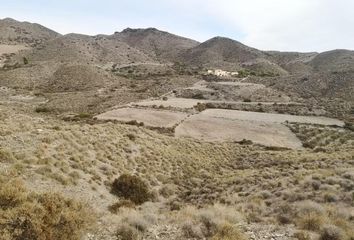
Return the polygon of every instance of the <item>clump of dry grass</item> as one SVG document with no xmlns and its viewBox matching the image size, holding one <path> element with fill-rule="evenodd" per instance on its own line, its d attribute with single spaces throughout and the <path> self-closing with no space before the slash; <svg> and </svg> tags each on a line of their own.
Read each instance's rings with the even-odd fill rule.
<svg viewBox="0 0 354 240">
<path fill-rule="evenodd" d="M 135 240 L 139 239 L 140 234 L 138 230 L 137 229 L 133 227 L 128 224 L 121 224 L 123 225 L 119 226 L 116 232 L 116 236 L 121 240 Z"/>
<path fill-rule="evenodd" d="M 311 240 L 311 238 L 309 234 L 309 233 L 302 231 L 298 231 L 300 232 L 296 232 L 293 237 L 296 239 L 301 240 Z"/>
<path fill-rule="evenodd" d="M 5 239 L 59 239 L 74 240 L 81 239 L 83 235 L 94 223 L 94 217 L 83 204 L 64 198 L 58 194 L 53 194 L 47 193 L 43 194 L 29 193 L 19 180 L 7 182 L 2 181 L 0 187 L 0 235 Z"/>
<path fill-rule="evenodd" d="M 117 215 L 119 218 L 118 222 L 118 226 L 116 234 L 119 239 L 133 240 L 137 239 L 145 233 L 152 225 L 157 224 L 158 220 L 158 216 L 156 214 L 156 210 L 154 205 L 144 204 L 139 210 L 135 209 L 122 207 L 118 210 Z"/>
<path fill-rule="evenodd" d="M 212 240 L 244 240 L 249 239 L 237 228 L 229 224 L 225 224 L 220 226 L 219 227 L 215 234 L 211 239 Z"/>
<path fill-rule="evenodd" d="M 135 207 L 135 203 L 129 200 L 123 200 L 119 201 L 109 206 L 109 208 L 108 208 L 111 213 L 117 214 L 120 208 L 133 208 Z"/>
<path fill-rule="evenodd" d="M 231 236 L 234 234 L 238 236 L 241 236 L 236 229 L 232 226 L 243 221 L 243 217 L 233 208 L 218 204 L 200 209 L 195 208 L 190 206 L 183 209 L 179 212 L 179 220 L 181 223 L 182 230 L 186 238 L 195 238 L 199 239 L 217 237 L 214 239 L 223 239 L 222 236 Z"/>
<path fill-rule="evenodd" d="M 0 162 L 9 162 L 11 163 L 15 161 L 15 159 L 14 155 L 10 152 L 4 149 L 0 148 Z"/>
<path fill-rule="evenodd" d="M 326 217 L 325 210 L 321 205 L 311 201 L 305 201 L 298 204 L 298 208 L 299 208 L 297 215 L 296 223 L 301 229 L 313 231 L 319 231 L 326 222 L 327 221 Z"/>
<path fill-rule="evenodd" d="M 111 192 L 116 195 L 132 201 L 133 203 L 137 204 L 141 204 L 147 201 L 152 199 L 152 195 L 148 188 L 148 185 L 140 178 L 136 176 L 125 174 L 123 174 L 113 182 Z"/>
<path fill-rule="evenodd" d="M 344 240 L 347 238 L 343 230 L 335 226 L 331 225 L 326 225 L 321 231 L 319 240 Z"/>
</svg>

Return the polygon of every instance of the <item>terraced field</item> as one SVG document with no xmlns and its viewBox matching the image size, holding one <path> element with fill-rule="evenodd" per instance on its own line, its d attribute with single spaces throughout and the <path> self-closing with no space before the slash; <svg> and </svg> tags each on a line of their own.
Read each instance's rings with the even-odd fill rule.
<svg viewBox="0 0 354 240">
<path fill-rule="evenodd" d="M 132 103 L 125 107 L 111 110 L 95 117 L 100 120 L 113 120 L 127 123 L 132 122 L 142 123 L 149 127 L 168 128 L 174 130 L 175 137 L 183 137 L 192 138 L 204 141 L 214 141 L 223 142 L 249 140 L 262 145 L 298 149 L 302 149 L 302 143 L 297 137 L 285 124 L 290 122 L 305 124 L 313 124 L 329 126 L 338 126 L 340 127 L 344 125 L 342 121 L 335 119 L 318 116 L 301 116 L 286 114 L 245 111 L 221 109 L 207 109 L 208 104 L 221 105 L 247 105 L 256 107 L 261 106 L 278 106 L 276 105 L 300 106 L 300 103 L 292 102 L 251 102 L 225 101 L 205 99 L 198 99 L 178 98 L 174 94 L 177 90 L 165 95 L 160 99 L 150 99 Z M 209 83 L 202 81 L 197 83 L 192 87 L 186 88 L 186 90 L 204 91 L 208 92 L 212 91 L 209 86 L 215 88 L 231 86 L 237 86 L 238 90 L 235 95 L 253 89 L 263 89 L 265 86 L 243 82 L 213 82 Z M 198 111 L 198 106 L 205 106 Z"/>
</svg>

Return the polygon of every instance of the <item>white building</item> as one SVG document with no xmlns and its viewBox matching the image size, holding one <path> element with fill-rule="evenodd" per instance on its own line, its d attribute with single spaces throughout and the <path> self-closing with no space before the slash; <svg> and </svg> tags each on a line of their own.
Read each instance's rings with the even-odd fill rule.
<svg viewBox="0 0 354 240">
<path fill-rule="evenodd" d="M 217 70 L 209 70 L 206 72 L 210 75 L 213 75 L 221 77 L 225 77 L 236 76 L 240 73 L 236 72 L 230 72 L 219 69 L 215 69 Z"/>
</svg>

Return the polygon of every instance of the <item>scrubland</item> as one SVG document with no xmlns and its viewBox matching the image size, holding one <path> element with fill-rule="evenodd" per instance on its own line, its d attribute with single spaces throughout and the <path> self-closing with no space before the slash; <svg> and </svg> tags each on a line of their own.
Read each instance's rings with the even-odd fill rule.
<svg viewBox="0 0 354 240">
<path fill-rule="evenodd" d="M 0 152 L 1 172 L 7 183 L 1 183 L 2 206 L 0 230 L 10 239 L 11 234 L 38 234 L 32 239 L 49 239 L 60 231 L 68 239 L 78 239 L 82 236 L 87 239 L 285 239 L 353 239 L 354 209 L 354 149 L 353 132 L 346 128 L 306 124 L 288 124 L 304 145 L 304 150 L 291 150 L 248 143 L 227 142 L 216 144 L 164 135 L 143 127 L 112 123 L 88 122 L 84 121 L 72 122 L 63 121 L 24 105 L 10 106 L 0 104 Z M 37 215 L 37 208 L 41 209 L 43 216 L 54 213 L 63 224 L 52 223 L 53 229 L 46 227 L 48 233 L 42 233 L 43 225 Z M 114 192 L 114 180 L 125 174 L 134 178 L 120 184 L 123 188 L 119 195 Z M 12 221 L 22 221 L 22 230 L 13 229 Z M 63 212 L 59 210 L 61 205 L 70 206 Z M 44 205 L 43 201 L 50 201 L 55 207 Z M 125 189 L 133 191 L 134 199 L 127 193 Z M 86 207 L 92 210 L 88 215 Z M 70 221 L 64 218 L 70 214 Z M 17 215 L 18 210 L 25 216 Z"/>
</svg>

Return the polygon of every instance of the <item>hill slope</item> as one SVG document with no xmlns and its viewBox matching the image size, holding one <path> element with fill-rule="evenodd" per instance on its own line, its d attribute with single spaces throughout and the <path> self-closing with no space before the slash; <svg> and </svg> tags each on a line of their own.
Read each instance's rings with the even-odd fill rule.
<svg viewBox="0 0 354 240">
<path fill-rule="evenodd" d="M 215 37 L 189 50 L 183 54 L 183 58 L 186 63 L 201 66 L 213 68 L 220 68 L 232 71 L 233 70 L 237 70 L 244 67 L 252 70 L 273 72 L 279 74 L 285 74 L 287 73 L 273 62 L 268 60 L 268 56 L 261 51 L 247 46 L 241 43 L 231 39 L 220 37 Z"/>
<path fill-rule="evenodd" d="M 21 22 L 8 18 L 0 20 L 0 43 L 5 44 L 25 44 L 31 46 L 35 46 L 44 42 L 55 38 L 61 35 L 56 32 L 38 24 L 26 22 Z"/>
<path fill-rule="evenodd" d="M 334 50 L 332 51 L 324 52 L 320 54 L 313 58 L 309 65 L 313 67 L 314 71 L 319 72 L 328 72 L 326 71 L 338 72 L 353 71 L 354 69 L 354 51 L 344 50 Z"/>
<path fill-rule="evenodd" d="M 187 38 L 182 37 L 152 28 L 142 29 L 135 29 L 127 28 L 121 32 L 117 32 L 109 38 L 113 39 L 117 39 L 122 41 L 133 47 L 138 49 L 145 53 L 162 61 L 166 60 L 172 62 L 174 62 L 180 53 L 198 45 L 198 42 Z"/>
<path fill-rule="evenodd" d="M 109 39 L 104 36 L 91 36 L 76 34 L 68 34 L 52 40 L 45 43 L 44 46 L 39 49 L 35 49 L 27 56 L 34 61 L 47 61 L 56 60 L 54 61 L 96 63 L 105 64 L 111 62 L 122 63 L 154 61 L 153 59 L 142 52 L 134 48 L 132 48 L 125 43 L 116 39 Z"/>
</svg>

